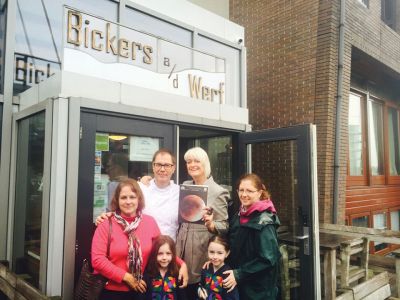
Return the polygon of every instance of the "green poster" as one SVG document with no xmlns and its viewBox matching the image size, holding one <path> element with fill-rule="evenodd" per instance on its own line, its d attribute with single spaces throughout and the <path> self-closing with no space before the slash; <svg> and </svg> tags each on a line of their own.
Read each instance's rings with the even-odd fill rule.
<svg viewBox="0 0 400 300">
<path fill-rule="evenodd" d="M 109 135 L 107 134 L 100 133 L 96 133 L 96 151 L 109 151 Z"/>
</svg>

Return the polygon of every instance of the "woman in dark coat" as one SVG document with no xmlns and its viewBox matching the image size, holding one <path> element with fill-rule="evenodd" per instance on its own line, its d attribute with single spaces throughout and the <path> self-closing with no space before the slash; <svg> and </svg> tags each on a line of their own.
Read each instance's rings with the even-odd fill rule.
<svg viewBox="0 0 400 300">
<path fill-rule="evenodd" d="M 230 230 L 230 243 L 231 247 L 230 264 L 233 270 L 225 272 L 230 275 L 224 280 L 224 285 L 228 288 L 234 287 L 237 283 L 239 289 L 240 299 L 249 300 L 275 300 L 278 292 L 277 283 L 279 272 L 279 264 L 280 254 L 278 245 L 276 229 L 280 225 L 275 209 L 261 180 L 256 174 L 246 174 L 240 178 L 238 190 L 241 206 L 239 214 L 232 219 Z"/>
</svg>

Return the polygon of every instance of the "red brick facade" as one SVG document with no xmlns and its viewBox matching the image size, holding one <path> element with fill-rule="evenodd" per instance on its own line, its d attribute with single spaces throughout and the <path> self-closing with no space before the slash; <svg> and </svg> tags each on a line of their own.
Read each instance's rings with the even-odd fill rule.
<svg viewBox="0 0 400 300">
<path fill-rule="evenodd" d="M 334 158 L 336 115 L 340 1 L 341 0 L 304 0 L 300 1 L 260 0 L 230 0 L 230 19 L 245 27 L 247 55 L 247 98 L 250 115 L 250 122 L 255 130 L 259 129 L 291 126 L 296 124 L 313 123 L 317 126 L 318 188 L 320 221 L 330 223 L 332 218 Z M 400 36 L 381 20 L 381 0 L 369 0 L 369 7 L 365 7 L 359 0 L 346 0 L 342 109 L 340 151 L 340 166 L 338 215 L 339 223 L 345 223 L 346 207 L 346 189 L 348 146 L 348 100 L 354 73 L 365 73 L 360 75 L 366 81 L 373 81 L 377 84 L 376 93 L 384 95 L 386 99 L 399 102 L 400 98 L 399 88 L 396 88 L 396 82 L 400 87 Z M 360 50 L 362 63 L 352 61 L 355 47 Z M 379 79 L 383 73 L 389 78 L 380 83 Z M 365 74 L 367 70 L 373 70 L 374 75 Z"/>
</svg>

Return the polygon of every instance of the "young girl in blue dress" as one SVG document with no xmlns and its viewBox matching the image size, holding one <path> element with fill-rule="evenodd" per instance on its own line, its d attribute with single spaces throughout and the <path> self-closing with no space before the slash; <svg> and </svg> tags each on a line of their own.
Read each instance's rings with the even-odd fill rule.
<svg viewBox="0 0 400 300">
<path fill-rule="evenodd" d="M 148 263 L 144 277 L 147 287 L 145 297 L 146 300 L 186 300 L 184 290 L 180 289 L 178 280 L 179 268 L 176 261 L 176 250 L 175 243 L 172 238 L 166 235 L 161 235 L 154 239 Z"/>
<path fill-rule="evenodd" d="M 232 269 L 229 266 L 225 264 L 225 260 L 229 254 L 230 250 L 228 241 L 223 237 L 217 235 L 210 238 L 208 245 L 208 254 L 209 262 L 207 267 L 202 269 L 201 277 L 201 281 L 198 288 L 198 297 L 202 300 L 239 300 L 239 295 L 237 287 L 230 291 L 223 287 L 222 281 L 229 275 L 223 273 Z"/>
</svg>

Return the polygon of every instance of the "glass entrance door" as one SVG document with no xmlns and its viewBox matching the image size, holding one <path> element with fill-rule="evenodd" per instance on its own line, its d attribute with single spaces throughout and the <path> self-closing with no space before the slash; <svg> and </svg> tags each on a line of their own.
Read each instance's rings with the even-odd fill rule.
<svg viewBox="0 0 400 300">
<path fill-rule="evenodd" d="M 147 121 L 92 113 L 81 112 L 81 133 L 80 148 L 78 196 L 76 240 L 75 280 L 77 280 L 83 259 L 90 257 L 91 240 L 95 229 L 94 220 L 103 212 L 107 211 L 114 191 L 120 179 L 127 177 L 136 179 L 144 175 L 152 175 L 152 159 L 154 152 L 161 148 L 167 148 L 175 152 L 176 138 L 174 125 L 151 122 Z"/>
<path fill-rule="evenodd" d="M 318 220 L 316 182 L 316 175 L 315 125 L 302 125 L 293 127 L 258 131 L 239 134 L 238 151 L 234 152 L 240 162 L 235 169 L 235 178 L 246 172 L 253 172 L 260 176 L 266 184 L 266 188 L 270 193 L 281 223 L 278 233 L 282 258 L 281 262 L 280 291 L 282 299 L 320 299 L 319 257 L 318 240 Z M 236 204 L 240 201 L 236 198 Z"/>
</svg>

